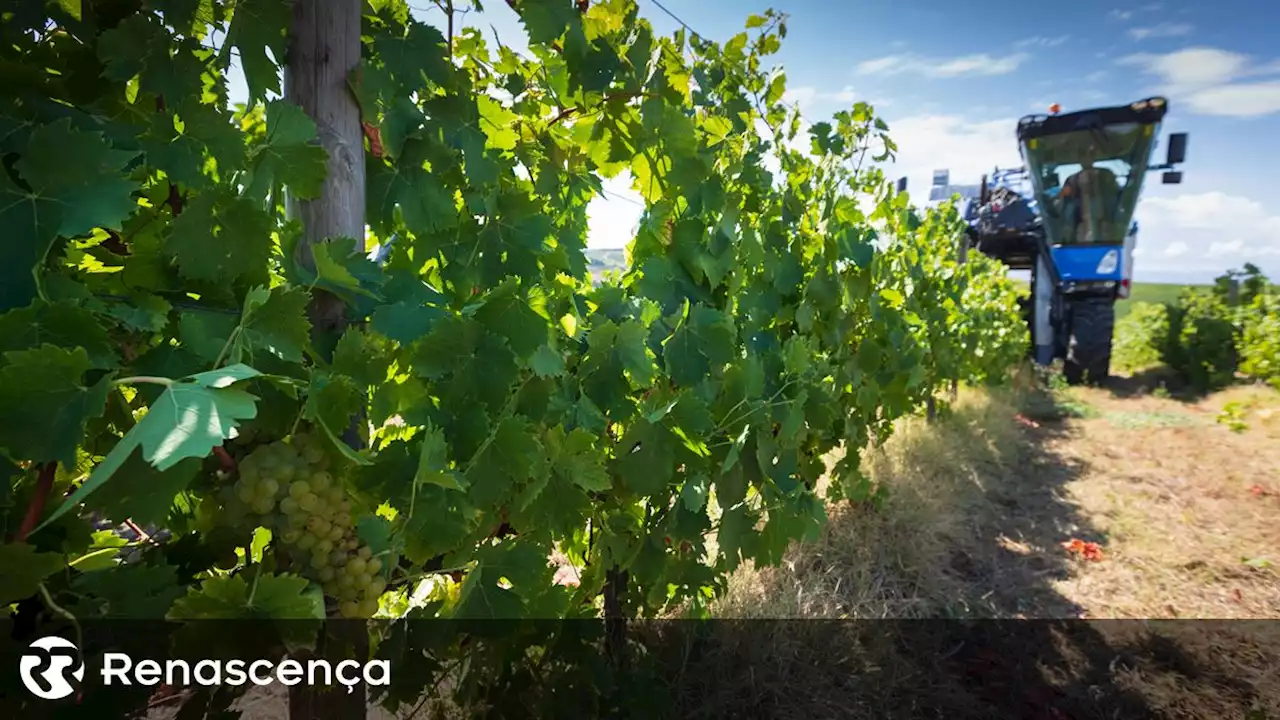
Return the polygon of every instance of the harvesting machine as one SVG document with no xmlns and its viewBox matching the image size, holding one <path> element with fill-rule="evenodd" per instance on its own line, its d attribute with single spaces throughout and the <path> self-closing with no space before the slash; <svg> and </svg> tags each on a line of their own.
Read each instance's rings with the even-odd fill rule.
<svg viewBox="0 0 1280 720">
<path fill-rule="evenodd" d="M 1160 126 L 1169 106 L 1165 98 L 1153 97 L 1129 104 L 1060 114 L 1056 105 L 1048 115 L 1029 115 L 1019 121 L 1016 132 L 1024 165 L 1018 169 L 997 169 L 975 188 L 957 188 L 947 185 L 947 172 L 936 173 L 930 199 L 942 199 L 956 190 L 969 199 L 965 207 L 969 247 L 1000 260 L 1012 269 L 1031 270 L 1031 295 L 1022 308 L 1031 330 L 1033 358 L 1045 366 L 1062 357 L 1067 381 L 1073 384 L 1103 382 L 1109 375 L 1116 301 L 1129 295 L 1137 227 L 1133 219 L 1146 171 L 1161 170 L 1163 184 L 1180 184 L 1182 173 L 1173 169 L 1185 159 L 1187 134 L 1171 133 L 1164 165 L 1151 164 Z"/>
</svg>

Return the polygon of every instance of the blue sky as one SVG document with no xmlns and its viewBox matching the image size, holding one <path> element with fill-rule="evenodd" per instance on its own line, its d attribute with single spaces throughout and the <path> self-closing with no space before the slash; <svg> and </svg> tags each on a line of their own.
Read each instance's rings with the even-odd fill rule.
<svg viewBox="0 0 1280 720">
<path fill-rule="evenodd" d="M 934 168 L 951 170 L 952 183 L 974 183 L 994 165 L 1008 166 L 1020 163 L 1014 133 L 1017 118 L 1060 102 L 1065 111 L 1128 102 L 1157 94 L 1170 98 L 1170 111 L 1162 130 L 1191 133 L 1182 185 L 1161 186 L 1158 173 L 1149 175 L 1137 216 L 1141 227 L 1134 270 L 1138 281 L 1202 282 L 1250 260 L 1280 279 L 1280 199 L 1270 172 L 1280 164 L 1280 51 L 1275 42 L 1280 21 L 1280 2 L 1269 0 L 1130 0 L 1075 0 L 1070 3 L 974 4 L 943 0 L 773 0 L 659 0 L 700 34 L 721 41 L 740 31 L 747 16 L 771 7 L 788 14 L 788 35 L 774 60 L 786 69 L 790 99 L 811 122 L 858 101 L 870 101 L 885 118 L 900 149 L 893 176 L 907 175 L 912 194 L 924 200 Z M 624 177 L 606 186 L 617 198 L 598 201 L 592 208 L 591 247 L 621 247 L 629 240 L 640 209 L 626 198 L 636 198 Z M 484 13 L 469 13 L 459 24 L 497 30 L 503 41 L 519 50 L 523 29 L 502 0 L 486 0 Z M 652 0 L 638 0 L 642 14 L 663 34 L 678 27 Z M 423 20 L 442 26 L 442 13 L 427 9 L 414 13 Z M 415 7 L 430 8 L 430 0 L 418 0 Z"/>
</svg>

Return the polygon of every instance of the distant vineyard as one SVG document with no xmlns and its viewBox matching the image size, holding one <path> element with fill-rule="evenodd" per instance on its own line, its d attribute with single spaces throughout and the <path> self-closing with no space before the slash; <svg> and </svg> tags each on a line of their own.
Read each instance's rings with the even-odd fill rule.
<svg viewBox="0 0 1280 720">
<path fill-rule="evenodd" d="M 1181 382 L 1198 392 L 1215 390 L 1242 378 L 1280 387 L 1280 292 L 1256 266 L 1246 264 L 1244 271 L 1233 270 L 1219 277 L 1212 286 L 1158 286 L 1160 291 L 1134 295 L 1130 313 L 1117 324 L 1117 366 L 1122 369 L 1141 370 L 1162 366 L 1173 372 Z"/>
</svg>

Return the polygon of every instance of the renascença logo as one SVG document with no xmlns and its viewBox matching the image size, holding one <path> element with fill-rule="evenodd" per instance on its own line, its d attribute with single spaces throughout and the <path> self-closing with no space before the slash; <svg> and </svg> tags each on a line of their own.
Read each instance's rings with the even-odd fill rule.
<svg viewBox="0 0 1280 720">
<path fill-rule="evenodd" d="M 349 694 L 361 682 L 373 686 L 389 686 L 391 670 L 389 660 L 375 659 L 362 663 L 348 658 L 334 664 L 322 659 L 311 659 L 305 662 L 287 658 L 277 663 L 263 659 L 248 661 L 237 659 L 225 661 L 206 659 L 191 664 L 184 660 L 168 660 L 162 663 L 151 659 L 136 661 L 125 653 L 105 652 L 98 671 L 102 685 L 155 685 L 161 682 L 173 686 L 217 686 L 225 684 L 237 686 L 250 682 L 263 687 L 277 681 L 290 686 L 305 682 L 309 685 L 331 686 L 335 683 L 345 686 Z M 85 665 L 78 646 L 62 637 L 48 636 L 34 641 L 20 659 L 20 676 L 25 687 L 36 696 L 49 701 L 68 697 L 79 689 L 85 677 Z"/>
<path fill-rule="evenodd" d="M 84 679 L 85 667 L 76 644 L 59 636 L 47 636 L 32 642 L 20 660 L 20 676 L 25 687 L 36 696 L 48 700 L 57 700 L 70 696 Z"/>
</svg>

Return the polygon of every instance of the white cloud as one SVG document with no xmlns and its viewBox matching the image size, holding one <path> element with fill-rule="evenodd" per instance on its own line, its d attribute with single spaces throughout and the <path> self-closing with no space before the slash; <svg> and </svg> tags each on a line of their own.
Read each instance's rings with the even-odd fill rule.
<svg viewBox="0 0 1280 720">
<path fill-rule="evenodd" d="M 1205 257 L 1210 258 L 1216 258 L 1224 256 L 1240 256 L 1244 245 L 1244 241 L 1238 238 L 1233 240 L 1225 242 L 1219 241 L 1212 242 L 1205 253 Z"/>
<path fill-rule="evenodd" d="M 798 107 L 802 113 L 808 111 L 816 105 L 834 103 L 844 107 L 850 106 L 859 96 L 851 86 L 844 86 L 841 90 L 830 92 L 820 91 L 812 86 L 799 86 L 785 91 L 782 101 Z"/>
<path fill-rule="evenodd" d="M 1042 47 L 1048 48 L 1055 47 L 1064 43 L 1070 39 L 1070 35 L 1063 35 L 1053 37 L 1035 36 L 1023 39 L 1014 43 L 1014 47 L 1019 48 Z"/>
<path fill-rule="evenodd" d="M 1253 199 L 1214 191 L 1163 197 L 1144 197 L 1136 213 L 1140 228 L 1138 244 L 1148 251 L 1135 269 L 1138 278 L 1157 279 L 1162 275 L 1197 275 L 1206 280 L 1245 262 L 1254 262 L 1273 275 L 1280 270 L 1280 211 Z"/>
<path fill-rule="evenodd" d="M 587 247 L 594 249 L 625 247 L 633 238 L 644 209 L 643 199 L 631 186 L 633 178 L 629 172 L 625 171 L 612 178 L 603 180 L 602 184 L 605 194 L 592 200 L 587 209 L 588 217 Z"/>
<path fill-rule="evenodd" d="M 966 75 L 996 76 L 1012 73 L 1030 56 L 1024 52 L 1000 57 L 994 57 L 984 52 L 951 58 L 927 58 L 910 54 L 891 55 L 862 62 L 856 66 L 856 72 L 861 75 L 895 75 L 905 73 L 913 73 L 936 78 L 951 78 Z"/>
<path fill-rule="evenodd" d="M 1177 37 L 1189 35 L 1195 27 L 1188 23 L 1177 23 L 1163 22 L 1152 26 L 1144 27 L 1135 27 L 1128 30 L 1128 34 L 1133 38 L 1139 41 L 1150 38 L 1158 38 Z"/>
<path fill-rule="evenodd" d="M 955 115 L 932 114 L 888 119 L 889 135 L 899 147 L 897 161 L 884 169 L 889 178 L 907 177 L 909 190 L 915 202 L 923 203 L 927 199 L 934 169 L 950 170 L 951 183 L 957 185 L 978 184 L 982 173 L 989 173 L 995 166 L 1014 167 L 1021 165 L 1016 139 L 1016 117 L 974 122 Z"/>
<path fill-rule="evenodd" d="M 1200 90 L 1190 97 L 1190 104 L 1195 110 L 1203 114 L 1243 117 L 1255 117 L 1280 112 L 1280 81 L 1258 83 L 1234 84 Z"/>
<path fill-rule="evenodd" d="M 1165 54 L 1153 54 L 1143 53 L 1126 56 L 1118 61 L 1121 65 L 1137 65 L 1147 72 L 1158 76 L 1166 83 L 1177 86 L 1196 87 L 1227 82 L 1246 73 L 1250 59 L 1242 54 L 1211 47 L 1192 47 Z"/>
<path fill-rule="evenodd" d="M 1154 13 L 1160 11 L 1163 7 L 1161 3 L 1155 2 L 1138 7 L 1124 10 L 1118 9 L 1113 10 L 1108 13 L 1108 17 L 1113 20 L 1122 21 L 1127 21 L 1133 18 L 1137 15 L 1147 13 Z"/>
<path fill-rule="evenodd" d="M 1119 64 L 1137 66 L 1159 79 L 1161 85 L 1151 91 L 1168 94 L 1172 99 L 1186 102 L 1193 112 L 1208 115 L 1239 117 L 1254 117 L 1280 112 L 1280 79 L 1241 82 L 1244 78 L 1280 75 L 1280 62 L 1256 64 L 1246 55 L 1213 47 L 1193 47 L 1165 54 L 1134 54 L 1118 60 Z"/>
</svg>

